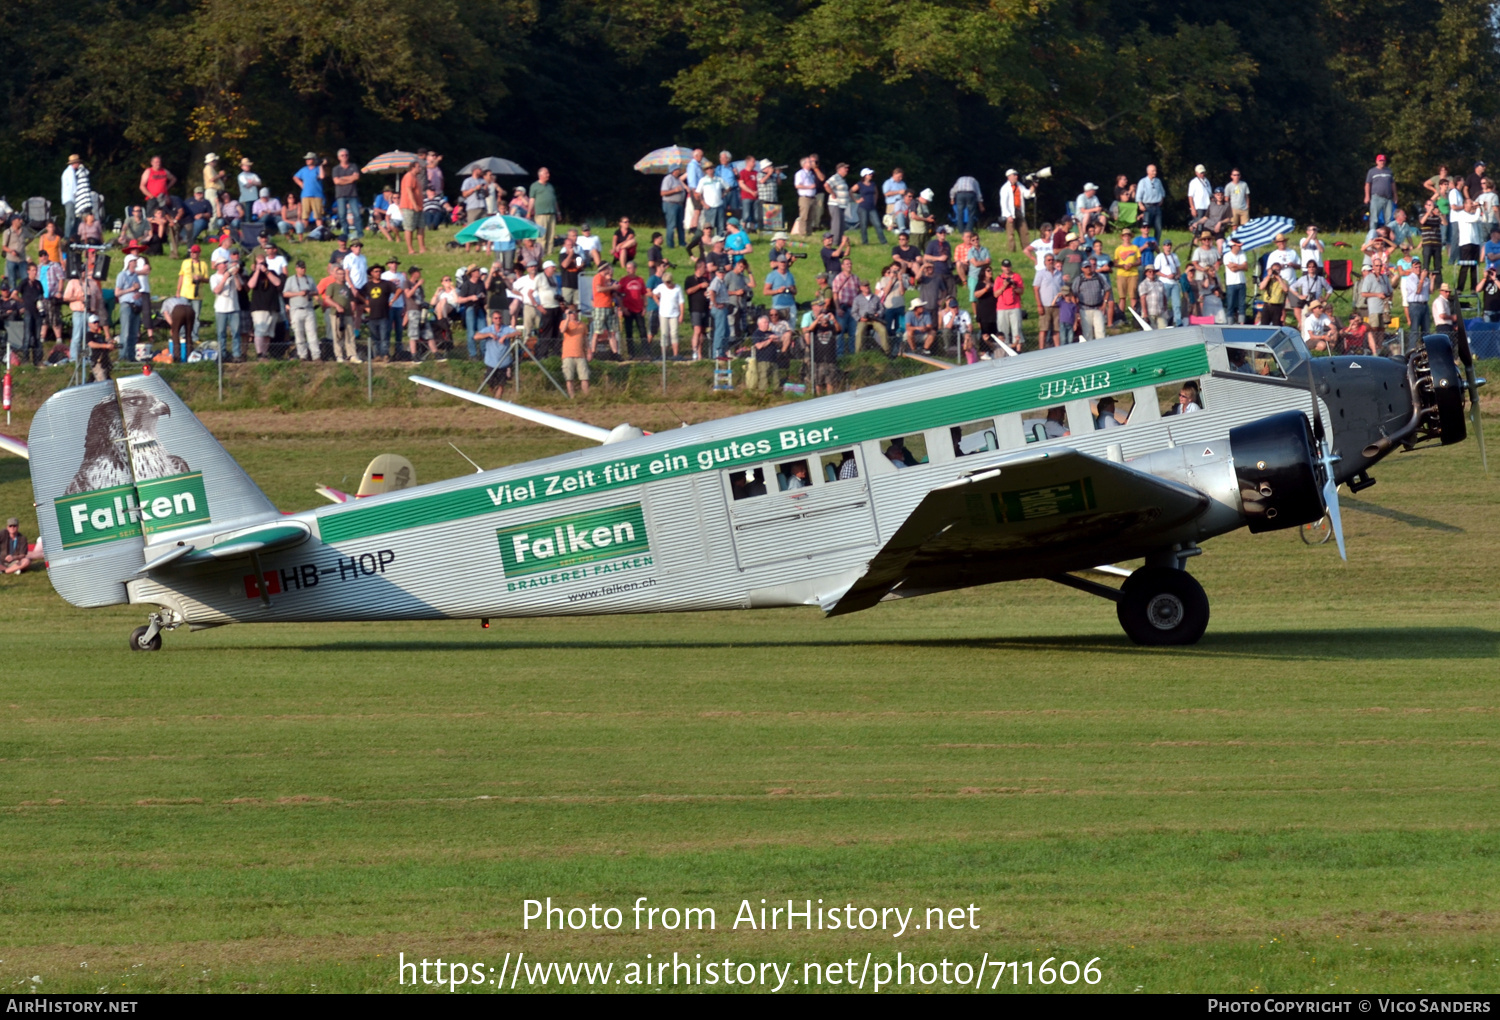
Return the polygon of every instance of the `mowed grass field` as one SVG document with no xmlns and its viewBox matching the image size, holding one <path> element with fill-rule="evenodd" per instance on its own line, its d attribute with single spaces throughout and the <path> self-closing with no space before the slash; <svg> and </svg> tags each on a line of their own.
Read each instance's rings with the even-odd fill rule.
<svg viewBox="0 0 1500 1020">
<path fill-rule="evenodd" d="M 239 627 L 169 635 L 159 655 L 125 649 L 142 607 L 83 612 L 65 605 L 40 573 L 0 583 L 0 986 L 10 991 L 397 990 L 397 956 L 483 961 L 498 971 L 507 952 L 541 963 L 686 958 L 795 964 L 841 960 L 1017 960 L 1023 990 L 1027 961 L 1099 959 L 1100 991 L 1467 991 L 1500 987 L 1500 549 L 1500 480 L 1483 477 L 1474 443 L 1389 457 L 1374 488 L 1344 501 L 1351 562 L 1288 533 L 1218 538 L 1191 564 L 1214 603 L 1210 631 L 1196 648 L 1141 650 L 1127 643 L 1107 602 L 1040 581 L 895 603 L 835 621 L 804 611 L 425 624 Z M 467 471 L 449 441 L 488 467 L 558 452 L 570 440 L 509 424 L 479 409 L 219 414 L 204 419 L 283 509 L 314 505 L 313 482 L 350 485 L 375 452 L 406 453 L 426 481 Z M 878 907 L 977 907 L 978 930 L 831 932 L 730 930 L 742 898 Z M 562 906 L 617 906 L 628 922 L 622 931 L 522 931 L 522 900 L 549 897 Z M 631 931 L 629 907 L 642 895 L 655 907 L 714 907 L 717 931 Z M 0 509 L 28 508 L 32 497 L 24 462 L 0 458 Z"/>
</svg>

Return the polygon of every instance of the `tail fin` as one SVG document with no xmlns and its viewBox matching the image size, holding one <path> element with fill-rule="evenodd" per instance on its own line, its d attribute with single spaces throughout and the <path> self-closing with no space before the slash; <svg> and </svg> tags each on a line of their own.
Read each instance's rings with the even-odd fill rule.
<svg viewBox="0 0 1500 1020">
<path fill-rule="evenodd" d="M 29 437 L 30 467 L 40 527 L 49 556 L 49 575 L 57 592 L 74 605 L 90 607 L 128 602 L 125 583 L 138 575 L 146 560 L 146 547 L 276 517 L 279 512 L 163 380 L 154 374 L 69 388 L 54 394 L 35 414 Z"/>
</svg>

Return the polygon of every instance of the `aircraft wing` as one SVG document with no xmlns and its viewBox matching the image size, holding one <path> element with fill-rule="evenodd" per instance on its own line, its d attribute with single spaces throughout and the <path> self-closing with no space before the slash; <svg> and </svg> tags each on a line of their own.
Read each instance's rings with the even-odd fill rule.
<svg viewBox="0 0 1500 1020">
<path fill-rule="evenodd" d="M 29 459 L 29 449 L 25 442 L 16 438 L 0 434 L 0 449 L 17 457 Z"/>
<path fill-rule="evenodd" d="M 939 486 L 928 493 L 869 564 L 863 576 L 827 611 L 835 616 L 870 607 L 892 593 L 915 594 L 1080 569 L 1144 554 L 1136 549 L 1152 546 L 1151 537 L 1196 518 L 1208 508 L 1211 499 L 1197 489 L 1073 450 L 1056 450 L 1036 454 Z"/>
</svg>

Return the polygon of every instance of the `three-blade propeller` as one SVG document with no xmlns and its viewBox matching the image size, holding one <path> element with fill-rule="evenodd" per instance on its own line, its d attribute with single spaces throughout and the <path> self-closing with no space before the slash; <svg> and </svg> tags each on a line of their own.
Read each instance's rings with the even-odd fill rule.
<svg viewBox="0 0 1500 1020">
<path fill-rule="evenodd" d="M 1455 345 L 1459 358 L 1463 365 L 1466 386 L 1469 395 L 1471 431 L 1477 439 L 1483 467 L 1487 475 L 1489 471 L 1483 425 L 1481 415 L 1479 389 L 1486 384 L 1486 380 L 1476 376 L 1473 357 L 1466 332 L 1461 335 L 1461 341 Z"/>
</svg>

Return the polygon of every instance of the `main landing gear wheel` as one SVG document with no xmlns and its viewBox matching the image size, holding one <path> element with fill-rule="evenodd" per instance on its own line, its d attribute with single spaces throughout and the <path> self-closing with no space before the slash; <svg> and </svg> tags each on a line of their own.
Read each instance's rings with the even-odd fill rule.
<svg viewBox="0 0 1500 1020">
<path fill-rule="evenodd" d="M 130 636 L 130 648 L 134 651 L 158 651 L 162 646 L 161 634 L 159 630 L 152 634 L 152 628 L 148 626 L 142 626 L 135 629 Z"/>
<path fill-rule="evenodd" d="M 1209 621 L 1209 602 L 1200 584 L 1186 571 L 1164 567 L 1142 567 L 1131 574 L 1121 587 L 1117 610 L 1119 622 L 1129 638 L 1138 645 L 1191 645 L 1200 639 Z"/>
</svg>

